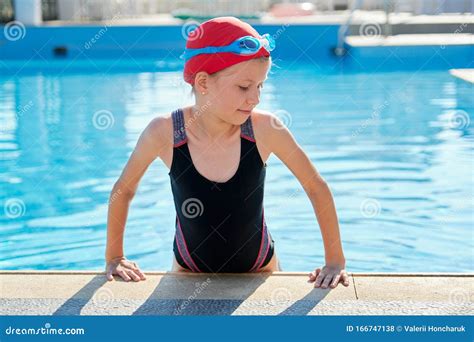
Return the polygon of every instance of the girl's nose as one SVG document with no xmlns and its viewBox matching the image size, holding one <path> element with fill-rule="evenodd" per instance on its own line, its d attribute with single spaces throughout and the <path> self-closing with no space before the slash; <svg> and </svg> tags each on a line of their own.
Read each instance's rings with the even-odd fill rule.
<svg viewBox="0 0 474 342">
<path fill-rule="evenodd" d="M 248 104 L 257 105 L 260 101 L 260 91 L 255 91 L 247 98 L 247 102 Z"/>
</svg>

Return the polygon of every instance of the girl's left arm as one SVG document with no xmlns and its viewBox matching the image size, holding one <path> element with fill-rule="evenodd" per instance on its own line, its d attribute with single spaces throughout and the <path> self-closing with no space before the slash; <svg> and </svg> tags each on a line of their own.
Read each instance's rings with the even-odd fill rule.
<svg viewBox="0 0 474 342">
<path fill-rule="evenodd" d="M 321 268 L 317 268 L 309 274 L 309 282 L 314 282 L 316 287 L 326 288 L 328 287 L 335 288 L 341 281 L 344 286 L 349 286 L 349 277 L 345 269 L 345 259 L 342 246 L 337 215 L 332 194 L 328 185 L 318 172 L 306 154 L 295 140 L 290 131 L 274 116 L 270 114 L 263 114 L 259 117 L 262 140 L 264 148 L 275 154 L 290 170 L 298 179 L 310 200 L 320 227 L 324 245 L 325 253 L 325 265 Z"/>
</svg>

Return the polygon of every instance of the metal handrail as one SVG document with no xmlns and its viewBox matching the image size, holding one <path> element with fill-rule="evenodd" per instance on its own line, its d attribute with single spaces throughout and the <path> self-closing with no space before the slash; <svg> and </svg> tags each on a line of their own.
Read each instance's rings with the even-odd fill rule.
<svg viewBox="0 0 474 342">
<path fill-rule="evenodd" d="M 353 5 L 349 14 L 349 16 L 345 24 L 340 26 L 339 30 L 338 31 L 338 41 L 337 46 L 334 50 L 334 53 L 338 56 L 342 56 L 346 53 L 346 49 L 344 47 L 344 43 L 346 35 L 351 23 L 355 10 L 359 9 L 359 7 L 363 4 L 363 0 L 356 0 L 352 3 Z"/>
</svg>

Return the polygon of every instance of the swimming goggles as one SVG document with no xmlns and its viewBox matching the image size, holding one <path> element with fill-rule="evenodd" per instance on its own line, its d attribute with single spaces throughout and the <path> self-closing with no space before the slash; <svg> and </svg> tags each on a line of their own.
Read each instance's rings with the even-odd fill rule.
<svg viewBox="0 0 474 342">
<path fill-rule="evenodd" d="M 274 38 L 269 34 L 265 34 L 259 38 L 256 38 L 252 36 L 246 36 L 239 38 L 230 44 L 225 46 L 212 46 L 203 48 L 193 49 L 185 49 L 184 53 L 179 57 L 186 62 L 193 57 L 202 54 L 213 54 L 217 53 L 228 52 L 237 54 L 242 55 L 251 55 L 255 54 L 263 47 L 269 52 L 275 49 L 276 44 Z"/>
</svg>

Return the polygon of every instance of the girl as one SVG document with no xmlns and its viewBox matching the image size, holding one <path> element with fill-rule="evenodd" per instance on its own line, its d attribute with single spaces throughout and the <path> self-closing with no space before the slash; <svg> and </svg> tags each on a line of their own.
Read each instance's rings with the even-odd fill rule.
<svg viewBox="0 0 474 342">
<path fill-rule="evenodd" d="M 115 274 L 127 281 L 146 280 L 145 276 L 136 263 L 126 259 L 123 250 L 123 237 L 129 205 L 135 193 L 141 178 L 149 165 L 158 157 L 168 166 L 176 212 L 173 272 L 272 272 L 281 270 L 272 237 L 265 223 L 263 203 L 266 162 L 272 152 L 281 159 L 297 178 L 309 197 L 321 228 L 325 251 L 325 266 L 309 273 L 309 282 L 314 282 L 315 287 L 335 287 L 340 283 L 349 286 L 335 208 L 330 189 L 291 134 L 272 114 L 257 109 L 261 90 L 271 64 L 270 52 L 276 47 L 272 38 L 267 34 L 261 36 L 249 25 L 233 17 L 220 17 L 205 22 L 189 35 L 184 56 L 185 61 L 184 78 L 193 88 L 196 100 L 194 105 L 174 111 L 171 115 L 155 118 L 142 133 L 132 154 L 120 177 L 114 186 L 109 203 L 106 261 L 106 273 L 109 281 Z"/>
</svg>

